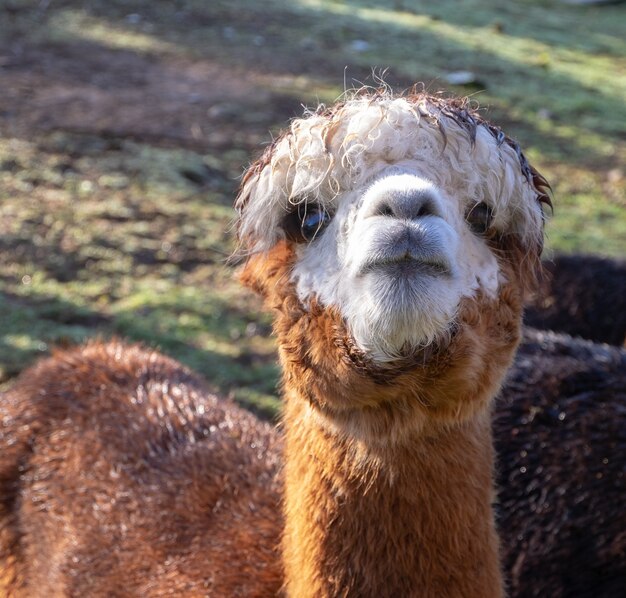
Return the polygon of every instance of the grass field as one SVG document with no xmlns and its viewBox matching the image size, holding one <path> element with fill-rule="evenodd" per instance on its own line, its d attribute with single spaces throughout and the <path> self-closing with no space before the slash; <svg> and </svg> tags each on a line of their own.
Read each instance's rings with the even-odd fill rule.
<svg viewBox="0 0 626 598">
<path fill-rule="evenodd" d="M 233 248 L 231 205 L 242 170 L 281 126 L 307 106 L 333 101 L 348 87 L 373 83 L 373 70 L 399 89 L 421 80 L 428 89 L 467 94 L 524 146 L 531 160 L 553 184 L 555 213 L 547 228 L 547 252 L 584 252 L 626 257 L 626 6 L 581 7 L 554 1 L 489 2 L 485 1 L 331 0 L 135 0 L 5 0 L 0 3 L 0 384 L 4 384 L 53 345 L 113 334 L 157 346 L 202 373 L 222 392 L 267 415 L 275 412 L 278 374 L 269 320 L 255 297 L 241 289 L 227 260 Z M 451 73 L 470 71 L 472 81 L 463 87 L 448 84 Z"/>
</svg>

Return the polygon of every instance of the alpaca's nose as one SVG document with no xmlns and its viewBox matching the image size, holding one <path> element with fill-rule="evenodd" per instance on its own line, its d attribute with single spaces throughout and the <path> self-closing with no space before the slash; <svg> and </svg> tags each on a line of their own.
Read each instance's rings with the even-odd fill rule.
<svg viewBox="0 0 626 598">
<path fill-rule="evenodd" d="M 442 217 L 443 213 L 442 201 L 438 192 L 431 184 L 416 177 L 408 175 L 398 175 L 384 178 L 371 187 L 367 194 L 365 205 L 364 217 L 377 216 L 388 216 L 404 220 L 413 220 L 429 216 L 437 216 Z"/>
</svg>

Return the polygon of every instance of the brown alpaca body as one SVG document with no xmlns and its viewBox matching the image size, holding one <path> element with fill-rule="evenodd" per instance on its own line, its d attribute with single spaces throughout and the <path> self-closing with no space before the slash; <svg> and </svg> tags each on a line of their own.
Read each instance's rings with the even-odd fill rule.
<svg viewBox="0 0 626 598">
<path fill-rule="evenodd" d="M 0 492 L 0 596 L 101 595 L 183 595 L 275 596 L 284 579 L 278 545 L 282 527 L 280 487 L 275 478 L 282 444 L 275 430 L 227 402 L 217 401 L 183 368 L 154 353 L 116 345 L 67 352 L 28 371 L 0 403 Z M 525 341 L 495 409 L 494 438 L 499 457 L 497 464 L 497 510 L 505 579 L 511 598 L 619 596 L 626 581 L 626 535 L 620 519 L 626 487 L 623 468 L 626 373 L 626 353 L 560 336 L 530 333 Z M 117 431 L 98 440 L 102 460 L 121 447 L 98 483 L 97 476 L 103 465 L 92 467 L 94 439 L 74 438 L 74 444 L 61 446 L 72 433 L 68 415 L 85 416 L 73 393 L 67 393 L 68 366 L 91 367 L 97 354 L 100 374 L 106 377 L 107 361 L 116 373 L 119 405 L 111 405 L 114 396 L 94 395 L 92 416 L 99 420 L 107 410 L 98 408 L 106 398 Z M 182 410 L 189 400 L 207 409 L 196 423 L 185 417 L 196 431 L 208 430 L 213 440 L 201 440 L 195 434 L 174 436 L 175 426 L 181 424 L 180 413 L 169 408 L 152 419 L 163 423 L 150 426 L 138 405 L 131 418 L 115 416 L 141 388 L 162 384 L 165 373 L 170 384 L 160 392 L 175 393 Z M 256 507 L 236 522 L 260 515 L 240 529 L 232 517 L 233 494 L 209 517 L 211 494 L 227 486 L 235 462 L 244 465 L 239 481 L 230 487 L 244 486 L 240 508 L 253 495 Z M 357 553 L 371 547 L 390 557 L 381 536 L 363 533 L 358 539 Z M 142 421 L 153 442 L 137 437 L 129 444 L 127 426 L 139 426 Z M 121 376 L 115 353 L 140 375 Z M 62 394 L 40 395 L 39 390 L 51 382 L 51 374 Z M 388 502 L 395 513 L 387 479 L 382 497 L 373 495 L 372 501 Z M 251 437 L 268 446 L 259 453 L 241 441 Z M 170 470 L 154 455 L 169 455 Z M 378 512 L 373 518 L 377 525 L 388 525 Z M 142 467 L 145 473 L 135 479 L 131 476 Z M 403 556 L 414 555 L 415 544 Z M 188 503 L 178 509 L 182 495 Z M 237 450 L 224 452 L 225 443 Z M 194 503 L 204 494 L 203 506 Z"/>
<path fill-rule="evenodd" d="M 5 591 L 14 596 L 85 595 L 181 595 L 276 596 L 283 580 L 278 547 L 282 526 L 277 470 L 280 443 L 266 426 L 232 405 L 217 402 L 187 371 L 164 357 L 115 344 L 93 345 L 42 362 L 2 399 L 2 418 L 13 433 L 1 435 L 4 450 L 0 459 L 3 508 L 1 530 Z M 484 565 L 497 562 L 497 540 L 493 526 L 491 472 L 492 452 L 487 419 L 442 430 L 375 455 L 345 455 L 345 449 L 323 441 L 324 431 L 293 426 L 289 407 L 285 423 L 292 446 L 306 459 L 315 458 L 297 439 L 315 444 L 324 471 L 309 485 L 301 485 L 301 474 L 289 475 L 299 460 L 287 460 L 287 509 L 299 510 L 285 538 L 289 596 L 375 595 L 380 596 L 500 596 L 499 569 Z M 315 546 L 313 561 L 293 555 L 288 540 L 291 534 L 304 533 Z M 307 510 L 306 493 L 316 493 L 314 511 Z M 448 447 L 432 459 L 432 448 L 442 442 Z M 340 577 L 340 571 L 354 571 L 350 577 Z M 320 504 L 328 508 L 321 520 Z"/>
<path fill-rule="evenodd" d="M 12 390 L 0 397 L 0 595 L 33 597 L 66 596 L 269 596 L 277 593 L 283 580 L 278 551 L 282 526 L 278 477 L 280 442 L 271 427 L 243 410 L 208 393 L 202 383 L 179 364 L 156 353 L 115 343 L 105 345 L 95 344 L 57 355 L 28 370 Z"/>
</svg>

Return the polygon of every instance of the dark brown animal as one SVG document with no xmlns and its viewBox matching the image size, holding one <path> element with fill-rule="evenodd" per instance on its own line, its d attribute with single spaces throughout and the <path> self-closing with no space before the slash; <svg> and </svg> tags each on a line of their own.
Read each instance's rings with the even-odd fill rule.
<svg viewBox="0 0 626 598">
<path fill-rule="evenodd" d="M 626 351 L 548 332 L 527 331 L 510 374 L 497 403 L 494 421 L 494 435 L 497 454 L 498 522 L 510 595 L 520 598 L 597 598 L 619 598 L 626 588 L 626 520 L 624 512 L 626 497 Z"/>
<path fill-rule="evenodd" d="M 553 259 L 544 262 L 545 275 L 540 288 L 536 296 L 527 307 L 524 319 L 526 324 L 534 328 L 561 332 L 596 342 L 626 347 L 626 261 L 590 255 L 557 255 Z"/>
</svg>

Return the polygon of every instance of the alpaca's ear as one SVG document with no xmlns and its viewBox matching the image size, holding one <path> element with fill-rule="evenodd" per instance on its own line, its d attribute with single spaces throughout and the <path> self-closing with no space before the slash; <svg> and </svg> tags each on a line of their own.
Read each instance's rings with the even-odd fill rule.
<svg viewBox="0 0 626 598">
<path fill-rule="evenodd" d="M 535 296 L 543 279 L 543 268 L 541 260 L 541 253 L 543 244 L 542 239 L 530 244 L 524 242 L 517 237 L 510 237 L 505 242 L 500 243 L 501 255 L 512 265 L 514 273 L 518 280 L 523 296 L 525 302 Z"/>
<path fill-rule="evenodd" d="M 529 165 L 531 183 L 537 194 L 537 200 L 541 209 L 543 217 L 542 222 L 542 229 L 539 234 L 535 245 L 527 250 L 524 256 L 517 256 L 517 258 L 526 258 L 516 262 L 522 266 L 522 273 L 526 298 L 536 293 L 540 286 L 544 278 L 544 273 L 541 258 L 544 246 L 544 234 L 546 210 L 552 215 L 554 208 L 550 197 L 552 189 L 546 178 L 533 166 Z"/>
<path fill-rule="evenodd" d="M 252 289 L 267 300 L 277 293 L 279 287 L 289 283 L 289 271 L 294 260 L 294 252 L 290 243 L 286 241 L 279 241 L 272 249 L 249 256 L 239 275 L 240 281 L 246 286 Z"/>
<path fill-rule="evenodd" d="M 528 161 L 517 142 L 505 136 L 506 143 L 513 148 L 517 155 L 521 166 L 522 173 L 534 191 L 538 209 L 541 213 L 541 217 L 533 222 L 535 228 L 522 235 L 507 235 L 501 238 L 498 244 L 509 262 L 513 265 L 517 276 L 523 290 L 524 297 L 527 301 L 538 291 L 544 276 L 541 260 L 544 244 L 544 229 L 547 211 L 551 214 L 553 210 L 553 205 L 550 197 L 552 189 L 546 178 L 532 165 Z"/>
</svg>

